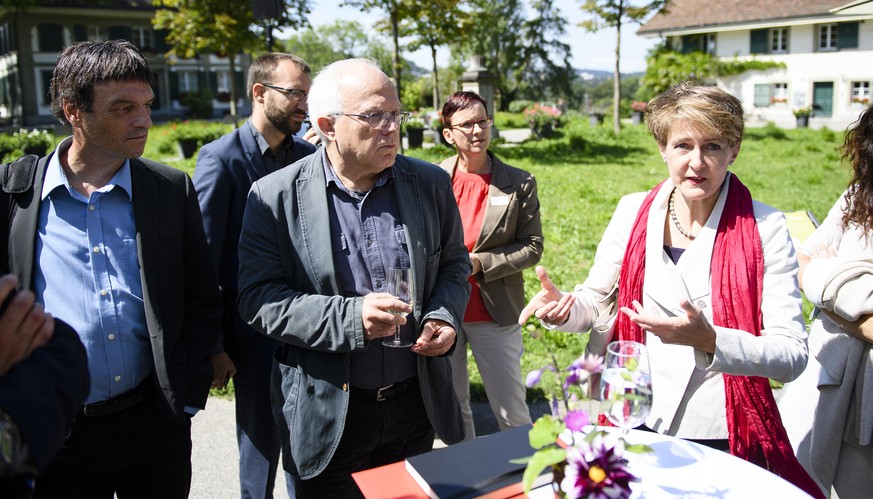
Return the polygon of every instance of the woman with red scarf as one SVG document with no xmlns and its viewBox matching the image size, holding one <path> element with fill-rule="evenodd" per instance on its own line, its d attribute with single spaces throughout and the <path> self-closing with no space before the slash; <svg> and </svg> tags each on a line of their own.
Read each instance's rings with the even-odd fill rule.
<svg viewBox="0 0 873 499">
<path fill-rule="evenodd" d="M 768 378 L 788 383 L 803 372 L 808 353 L 797 280 L 798 265 L 783 213 L 752 199 L 748 189 L 728 169 L 738 156 L 745 128 L 740 100 L 715 87 L 682 82 L 650 101 L 646 109 L 646 121 L 667 166 L 668 178 L 649 192 L 622 197 L 598 247 L 594 263 L 585 282 L 571 293 L 563 293 L 551 282 L 542 266 L 536 269 L 542 288 L 519 315 L 520 324 L 535 314 L 547 327 L 576 332 L 592 330 L 587 350 L 602 355 L 611 340 L 633 340 L 647 343 L 652 373 L 653 404 L 645 425 L 650 430 L 719 448 L 765 467 L 819 498 L 822 493 L 795 458 L 774 401 Z"/>
</svg>

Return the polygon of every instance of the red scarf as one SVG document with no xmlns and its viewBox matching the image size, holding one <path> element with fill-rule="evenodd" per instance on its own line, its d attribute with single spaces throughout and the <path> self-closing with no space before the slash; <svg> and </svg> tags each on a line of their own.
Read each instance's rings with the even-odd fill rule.
<svg viewBox="0 0 873 499">
<path fill-rule="evenodd" d="M 752 199 L 748 190 L 735 175 L 731 175 L 729 190 L 715 239 L 711 264 L 713 323 L 719 326 L 746 331 L 760 337 L 762 325 L 763 253 L 760 236 L 754 216 Z M 726 403 L 726 419 L 731 454 L 763 467 L 792 483 L 814 497 L 823 498 L 821 490 L 796 459 L 780 417 L 768 380 L 764 377 L 723 375 Z M 650 207 L 663 182 L 648 194 L 638 212 L 625 253 L 620 275 L 618 301 L 619 307 L 631 307 L 633 299 L 641 302 L 645 271 L 646 230 Z M 646 334 L 622 312 L 617 318 L 618 339 L 645 342 Z"/>
</svg>

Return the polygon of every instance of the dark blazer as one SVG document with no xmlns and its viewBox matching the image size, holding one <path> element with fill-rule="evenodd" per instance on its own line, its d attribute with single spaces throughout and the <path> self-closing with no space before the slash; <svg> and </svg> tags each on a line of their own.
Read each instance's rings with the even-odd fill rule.
<svg viewBox="0 0 873 499">
<path fill-rule="evenodd" d="M 164 401 L 167 415 L 180 422 L 184 417 L 184 406 L 204 408 L 212 378 L 211 355 L 219 325 L 221 306 L 218 288 L 211 265 L 195 190 L 189 176 L 181 171 L 156 162 L 141 158 L 130 159 L 133 207 L 137 236 L 137 248 L 146 318 L 154 360 L 154 382 Z M 23 285 L 32 288 L 35 271 L 35 249 L 40 197 L 48 161 L 41 161 L 37 170 L 33 188 L 14 197 L 18 209 L 9 233 L 9 267 Z"/>
<path fill-rule="evenodd" d="M 238 243 L 247 195 L 253 182 L 272 172 L 264 162 L 262 154 L 253 134 L 253 127 L 250 120 L 241 127 L 201 148 L 198 155 L 193 180 L 197 192 L 212 262 L 216 267 L 217 275 L 225 306 L 222 330 L 225 350 L 233 357 L 228 338 L 229 332 L 244 338 L 259 334 L 240 319 L 236 311 L 237 283 L 239 262 Z M 292 163 L 316 151 L 315 146 L 295 136 L 292 152 Z"/>
<path fill-rule="evenodd" d="M 322 153 L 317 153 L 254 183 L 248 198 L 239 248 L 241 261 L 239 307 L 241 316 L 262 332 L 282 341 L 285 345 L 277 352 L 273 378 L 274 410 L 282 435 L 285 470 L 305 480 L 320 474 L 333 457 L 342 435 L 349 401 L 350 352 L 366 349 L 362 319 L 363 296 L 342 297 L 333 261 L 327 193 Z M 470 262 L 463 240 L 461 221 L 448 175 L 432 164 L 398 155 L 395 161 L 393 187 L 403 225 L 415 281 L 414 315 L 419 325 L 432 318 L 449 322 L 458 332 L 469 295 Z M 436 357 L 418 356 L 418 379 L 426 412 L 439 437 L 448 444 L 462 440 L 464 432 L 458 400 L 454 391 L 449 356 Z"/>
<path fill-rule="evenodd" d="M 55 328 L 52 338 L 45 346 L 35 349 L 29 357 L 21 361 L 0 378 L 0 406 L 15 422 L 38 470 L 44 469 L 64 440 L 71 426 L 75 414 L 88 395 L 89 383 L 86 352 L 76 332 L 68 324 L 55 319 Z"/>
<path fill-rule="evenodd" d="M 36 471 L 43 471 L 67 436 L 75 415 L 88 395 L 89 383 L 86 352 L 76 332 L 66 323 L 56 319 L 52 339 L 42 347 L 35 349 L 29 357 L 19 362 L 4 375 L 0 376 L 0 408 L 9 415 L 17 427 L 32 464 Z M 16 475 L 0 478 L 0 496 L 7 499 L 31 497 L 28 482 L 34 470 L 15 470 Z"/>
<path fill-rule="evenodd" d="M 480 259 L 484 270 L 476 275 L 485 308 L 497 324 L 508 326 L 517 323 L 519 314 L 525 305 L 523 270 L 532 267 L 538 263 L 543 253 L 543 238 L 536 181 L 532 174 L 504 163 L 489 151 L 492 167 L 492 174 L 487 205 L 478 238 L 472 250 Z M 459 157 L 455 155 L 443 161 L 440 166 L 453 177 Z"/>
</svg>

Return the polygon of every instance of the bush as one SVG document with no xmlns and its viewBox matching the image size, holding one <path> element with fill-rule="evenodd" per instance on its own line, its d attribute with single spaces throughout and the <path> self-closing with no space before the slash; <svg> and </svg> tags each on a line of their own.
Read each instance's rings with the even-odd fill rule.
<svg viewBox="0 0 873 499">
<path fill-rule="evenodd" d="M 168 137 L 173 141 L 188 140 L 196 140 L 199 148 L 200 147 L 219 138 L 227 132 L 225 125 L 202 122 L 192 122 L 187 121 L 180 123 L 171 125 L 171 130 Z"/>
<path fill-rule="evenodd" d="M 180 97 L 180 102 L 186 106 L 190 118 L 201 119 L 213 118 L 213 104 L 211 92 L 206 89 L 188 93 Z"/>
<path fill-rule="evenodd" d="M 563 124 L 562 113 L 558 108 L 548 105 L 534 104 L 533 106 L 525 110 L 524 113 L 528 120 L 529 125 L 534 134 L 538 138 L 547 138 L 552 136 L 553 132 Z"/>
<path fill-rule="evenodd" d="M 44 155 L 53 147 L 55 142 L 54 138 L 48 131 L 35 129 L 32 130 L 22 129 L 10 134 L 4 134 L 0 135 L 0 160 L 6 162 L 11 161 L 25 154 L 36 154 L 40 156 Z"/>
<path fill-rule="evenodd" d="M 532 107 L 534 104 L 531 100 L 517 100 L 509 103 L 507 110 L 511 113 L 515 114 L 522 113 L 528 108 Z"/>
</svg>

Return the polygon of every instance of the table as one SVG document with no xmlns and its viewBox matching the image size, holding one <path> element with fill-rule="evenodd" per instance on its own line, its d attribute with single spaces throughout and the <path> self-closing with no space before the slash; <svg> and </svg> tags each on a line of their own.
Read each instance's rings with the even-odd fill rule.
<svg viewBox="0 0 873 499">
<path fill-rule="evenodd" d="M 781 478 L 755 465 L 726 453 L 687 441 L 655 433 L 631 430 L 627 438 L 628 443 L 649 445 L 654 452 L 641 454 L 626 452 L 630 470 L 642 480 L 631 484 L 632 498 L 658 499 L 663 498 L 727 498 L 748 499 L 752 498 L 771 499 L 810 498 L 805 492 Z M 368 499 L 398 498 L 415 499 L 425 499 L 429 497 L 415 483 L 406 471 L 404 463 L 400 462 L 354 474 L 355 479 Z M 532 491 L 529 497 L 533 499 L 550 499 L 554 497 L 550 488 L 545 486 Z M 619 432 L 614 428 L 601 428 L 609 432 Z"/>
</svg>

